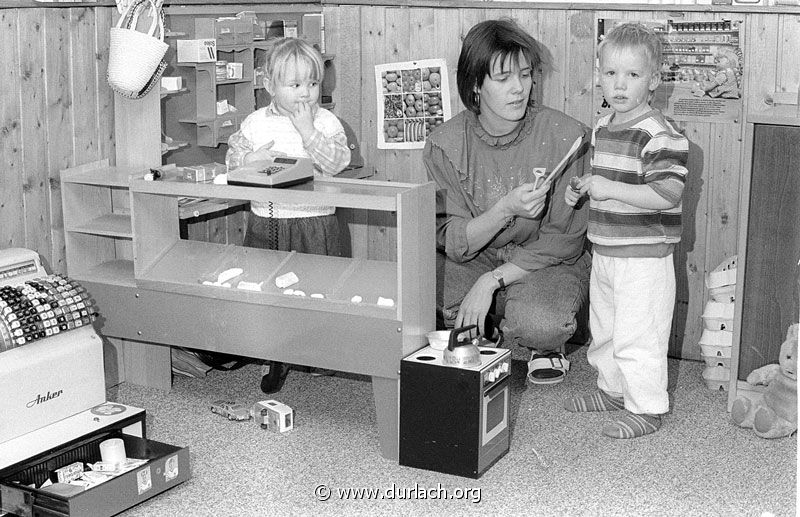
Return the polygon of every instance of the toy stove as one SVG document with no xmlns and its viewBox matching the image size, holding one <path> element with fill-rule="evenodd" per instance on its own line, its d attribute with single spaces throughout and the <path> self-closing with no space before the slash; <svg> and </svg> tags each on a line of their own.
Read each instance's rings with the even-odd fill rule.
<svg viewBox="0 0 800 517">
<path fill-rule="evenodd" d="M 401 360 L 400 394 L 399 464 L 403 465 L 473 478 L 478 478 L 508 451 L 510 442 L 509 427 L 509 413 L 511 352 L 506 349 L 479 346 L 480 366 L 453 366 L 444 363 L 444 353 L 428 346 Z"/>
</svg>

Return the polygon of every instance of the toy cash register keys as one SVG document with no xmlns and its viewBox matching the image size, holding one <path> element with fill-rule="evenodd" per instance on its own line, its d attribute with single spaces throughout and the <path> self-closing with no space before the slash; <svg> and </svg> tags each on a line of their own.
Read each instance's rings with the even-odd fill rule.
<svg viewBox="0 0 800 517">
<path fill-rule="evenodd" d="M 230 185 L 237 185 L 263 187 L 286 187 L 306 182 L 313 179 L 313 162 L 307 158 L 283 157 L 275 157 L 268 160 L 263 160 L 242 166 L 228 173 L 226 182 Z"/>
</svg>

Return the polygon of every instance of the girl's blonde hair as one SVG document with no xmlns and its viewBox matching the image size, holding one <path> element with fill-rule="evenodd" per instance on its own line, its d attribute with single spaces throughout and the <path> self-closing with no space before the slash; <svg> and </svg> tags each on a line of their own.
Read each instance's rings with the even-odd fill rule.
<svg viewBox="0 0 800 517">
<path fill-rule="evenodd" d="M 275 82 L 283 83 L 288 63 L 303 63 L 308 65 L 311 74 L 310 78 L 315 81 L 322 81 L 324 74 L 324 65 L 322 57 L 318 50 L 305 40 L 292 37 L 287 37 L 276 40 L 269 52 L 264 67 L 266 77 Z"/>
<path fill-rule="evenodd" d="M 640 23 L 630 22 L 626 22 L 613 28 L 598 45 L 597 54 L 598 59 L 602 56 L 602 52 L 605 47 L 610 47 L 626 49 L 636 48 L 644 50 L 652 71 L 656 72 L 660 70 L 663 57 L 663 44 L 661 39 L 652 28 Z"/>
</svg>

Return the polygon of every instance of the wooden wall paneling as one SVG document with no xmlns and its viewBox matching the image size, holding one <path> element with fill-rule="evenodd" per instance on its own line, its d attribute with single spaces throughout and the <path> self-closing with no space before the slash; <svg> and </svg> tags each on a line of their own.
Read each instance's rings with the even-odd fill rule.
<svg viewBox="0 0 800 517">
<path fill-rule="evenodd" d="M 568 51 L 567 46 L 568 42 L 567 11 L 559 10 L 546 10 L 540 12 L 540 19 L 544 22 L 540 24 L 538 38 L 543 45 L 547 52 L 549 66 L 545 68 L 545 73 L 543 79 L 543 104 L 560 111 L 565 111 L 566 97 L 565 85 L 569 66 Z"/>
<path fill-rule="evenodd" d="M 456 80 L 456 74 L 458 59 L 460 51 L 460 38 L 454 38 L 453 35 L 460 34 L 460 19 L 458 10 L 452 9 L 434 9 L 434 35 L 431 45 L 439 53 L 434 57 L 445 58 L 448 69 L 448 79 L 450 87 L 450 100 L 451 114 L 456 114 L 464 109 L 458 94 Z"/>
<path fill-rule="evenodd" d="M 778 42 L 780 51 L 777 54 L 778 62 L 777 64 L 778 74 L 776 82 L 776 90 L 783 92 L 797 92 L 800 88 L 800 15 L 796 15 L 784 14 L 779 16 L 778 35 Z"/>
<path fill-rule="evenodd" d="M 592 94 L 594 78 L 595 56 L 595 18 L 593 11 L 578 10 L 576 11 L 567 11 L 568 40 L 567 45 L 568 53 L 565 76 L 565 98 L 564 111 L 569 115 L 589 125 L 591 124 L 593 108 L 592 102 L 593 98 Z"/>
<path fill-rule="evenodd" d="M 514 9 L 511 13 L 511 17 L 523 28 L 539 42 L 539 11 L 532 9 Z M 543 96 L 543 68 L 541 65 L 538 70 L 533 70 L 533 77 L 532 94 L 537 103 L 541 103 Z"/>
<path fill-rule="evenodd" d="M 115 9 L 106 9 L 98 8 L 93 11 L 95 15 L 96 63 L 96 83 L 98 107 L 97 111 L 98 147 L 101 157 L 114 157 L 116 153 L 116 147 L 114 125 L 115 121 L 114 98 L 115 93 L 107 85 L 107 74 L 110 40 L 110 29 L 114 24 L 117 14 Z M 130 213 L 129 192 L 125 189 L 113 189 L 111 193 L 113 212 L 118 213 Z M 116 240 L 115 245 L 116 257 L 119 259 L 132 260 L 133 256 L 131 243 L 127 240 Z"/>
<path fill-rule="evenodd" d="M 22 129 L 20 125 L 20 83 L 18 62 L 19 58 L 19 50 L 17 40 L 19 17 L 20 10 L 16 9 L 0 10 L 0 44 L 3 50 L 0 54 L 0 72 L 4 91 L 0 99 L 0 139 L 4 162 L 0 185 L 0 247 L 25 247 L 25 223 L 22 203 L 24 198 L 23 185 L 24 181 L 22 153 Z"/>
<path fill-rule="evenodd" d="M 712 128 L 709 123 L 679 123 L 690 144 L 688 168 L 689 173 L 682 196 L 683 218 L 683 229 L 680 243 L 675 248 L 674 257 L 676 280 L 676 299 L 669 352 L 670 356 L 700 359 L 700 351 L 698 343 L 702 330 L 701 315 L 705 304 L 704 285 L 704 275 L 706 264 L 708 226 L 706 222 L 709 201 L 708 176 L 711 158 L 706 151 L 710 145 Z"/>
<path fill-rule="evenodd" d="M 375 64 L 383 63 L 385 55 L 385 41 L 384 8 L 378 7 L 361 7 L 361 14 L 361 71 L 362 75 L 361 90 L 361 121 L 362 153 L 367 164 L 375 169 L 375 179 L 386 180 L 385 153 L 377 150 L 376 143 L 378 124 L 383 122 L 377 120 L 377 112 L 376 101 L 377 95 L 374 77 L 374 68 Z"/>
<path fill-rule="evenodd" d="M 75 8 L 70 10 L 70 32 L 71 60 L 73 68 L 73 95 L 72 102 L 74 106 L 74 137 L 73 141 L 75 157 L 84 162 L 98 159 L 100 154 L 97 122 L 98 118 L 98 106 L 96 49 L 94 8 Z"/>
<path fill-rule="evenodd" d="M 226 231 L 226 243 L 239 246 L 243 245 L 244 237 L 244 233 L 247 221 L 246 214 L 249 210 L 248 206 L 241 209 L 228 210 L 226 217 L 227 224 Z"/>
<path fill-rule="evenodd" d="M 433 44 L 436 39 L 436 30 L 434 9 L 414 9 L 410 11 L 409 42 L 410 57 L 415 60 L 445 57 L 441 54 L 442 50 Z M 427 175 L 422 162 L 422 151 L 413 152 L 409 151 L 406 166 L 405 182 L 420 183 L 427 181 Z"/>
<path fill-rule="evenodd" d="M 357 165 L 372 165 L 364 160 L 361 147 L 364 140 L 362 132 L 362 102 L 358 102 L 361 94 L 362 84 L 369 76 L 362 73 L 361 46 L 361 8 L 356 6 L 340 6 L 336 8 L 324 7 L 326 52 L 334 55 L 330 77 L 326 77 L 326 81 L 333 81 L 332 97 L 335 105 L 334 112 L 341 121 L 344 127 L 351 145 L 351 162 Z"/>
<path fill-rule="evenodd" d="M 375 170 L 374 179 L 388 180 L 387 163 L 388 152 L 377 149 L 377 131 L 382 129 L 382 120 L 378 120 L 377 94 L 374 65 L 389 62 L 387 56 L 392 55 L 386 35 L 387 30 L 386 7 L 362 7 L 362 38 L 361 42 L 362 56 L 362 135 L 364 139 L 362 143 L 362 150 L 366 163 L 373 165 Z M 387 239 L 389 228 L 392 223 L 391 214 L 369 210 L 366 214 L 366 252 L 368 258 L 379 260 L 392 260 L 395 255 L 393 245 L 396 241 Z"/>
<path fill-rule="evenodd" d="M 224 244 L 228 243 L 228 237 L 229 233 L 234 231 L 233 225 L 235 224 L 227 210 L 226 211 L 209 220 L 208 224 L 209 242 Z"/>
<path fill-rule="evenodd" d="M 186 233 L 185 238 L 189 240 L 193 240 L 207 242 L 209 241 L 208 227 L 207 222 L 208 217 L 204 216 L 199 216 L 201 217 L 192 218 L 185 220 L 181 223 L 186 225 Z"/>
<path fill-rule="evenodd" d="M 350 161 L 372 168 L 374 164 L 366 160 L 364 155 L 367 145 L 367 138 L 362 126 L 362 110 L 367 97 L 363 94 L 364 82 L 370 80 L 371 75 L 362 70 L 362 35 L 361 6 L 340 6 L 336 8 L 324 7 L 325 25 L 326 51 L 335 55 L 333 66 L 335 85 L 332 93 L 335 106 L 334 112 L 340 119 L 351 141 L 351 153 L 356 153 Z M 341 224 L 347 228 L 351 256 L 368 257 L 368 242 L 367 215 L 365 211 L 339 208 L 337 214 Z"/>
<path fill-rule="evenodd" d="M 743 39 L 745 40 L 743 74 L 744 107 L 745 113 L 752 113 L 764 111 L 770 107 L 764 101 L 766 94 L 775 90 L 777 69 L 777 57 L 781 52 L 777 36 L 778 30 L 778 17 L 764 14 L 751 14 L 747 16 Z"/>
<path fill-rule="evenodd" d="M 70 38 L 69 9 L 44 9 L 44 18 L 46 39 L 44 88 L 47 93 L 47 115 L 46 120 L 48 139 L 45 153 L 49 167 L 50 215 L 52 246 L 51 266 L 54 272 L 67 274 L 66 257 L 59 177 L 59 171 L 75 165 L 72 142 L 74 106 L 72 102 L 72 71 L 70 57 Z"/>
<path fill-rule="evenodd" d="M 411 12 L 419 10 L 402 7 L 387 7 L 384 12 L 384 37 L 385 45 L 383 58 L 376 63 L 387 63 L 411 61 L 418 58 L 412 51 L 412 39 L 418 40 L 423 38 L 423 33 L 411 25 L 412 21 Z M 419 151 L 396 149 L 387 149 L 385 153 L 385 169 L 384 180 L 406 182 L 411 181 L 413 171 L 408 170 L 412 154 Z M 415 46 L 415 51 L 419 48 Z"/>
<path fill-rule="evenodd" d="M 96 29 L 95 33 L 96 45 L 96 77 L 98 97 L 98 146 L 102 157 L 115 156 L 114 124 L 115 120 L 114 113 L 114 92 L 108 86 L 107 80 L 110 40 L 110 29 L 116 20 L 116 10 L 112 8 L 94 8 Z"/>
<path fill-rule="evenodd" d="M 22 133 L 22 152 L 23 196 L 22 200 L 25 223 L 25 246 L 38 251 L 51 271 L 50 261 L 52 246 L 50 228 L 48 170 L 47 155 L 41 151 L 47 147 L 46 104 L 46 90 L 40 87 L 44 82 L 45 67 L 44 54 L 45 44 L 43 11 L 36 9 L 21 9 L 19 13 L 18 32 L 25 35 L 19 42 L 20 121 Z"/>
<path fill-rule="evenodd" d="M 726 259 L 736 253 L 737 249 L 740 176 L 740 166 L 741 142 L 743 125 L 741 121 L 734 124 L 714 124 L 707 152 L 710 157 L 707 176 L 709 197 L 707 215 L 707 246 L 705 272 L 710 272 Z"/>
</svg>

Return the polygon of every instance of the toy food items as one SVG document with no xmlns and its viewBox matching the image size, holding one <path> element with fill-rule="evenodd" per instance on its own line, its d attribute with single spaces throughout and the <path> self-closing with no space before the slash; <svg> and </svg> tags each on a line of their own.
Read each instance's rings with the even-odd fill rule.
<svg viewBox="0 0 800 517">
<path fill-rule="evenodd" d="M 797 360 L 798 338 L 798 323 L 788 327 L 786 339 L 782 344 L 780 350 L 779 364 L 770 364 L 757 369 L 748 375 L 747 382 L 752 385 L 765 384 L 765 391 L 754 398 L 738 397 L 734 402 L 731 412 L 731 420 L 740 427 L 753 428 L 756 435 L 765 438 L 776 438 L 793 435 L 797 430 Z"/>
</svg>

